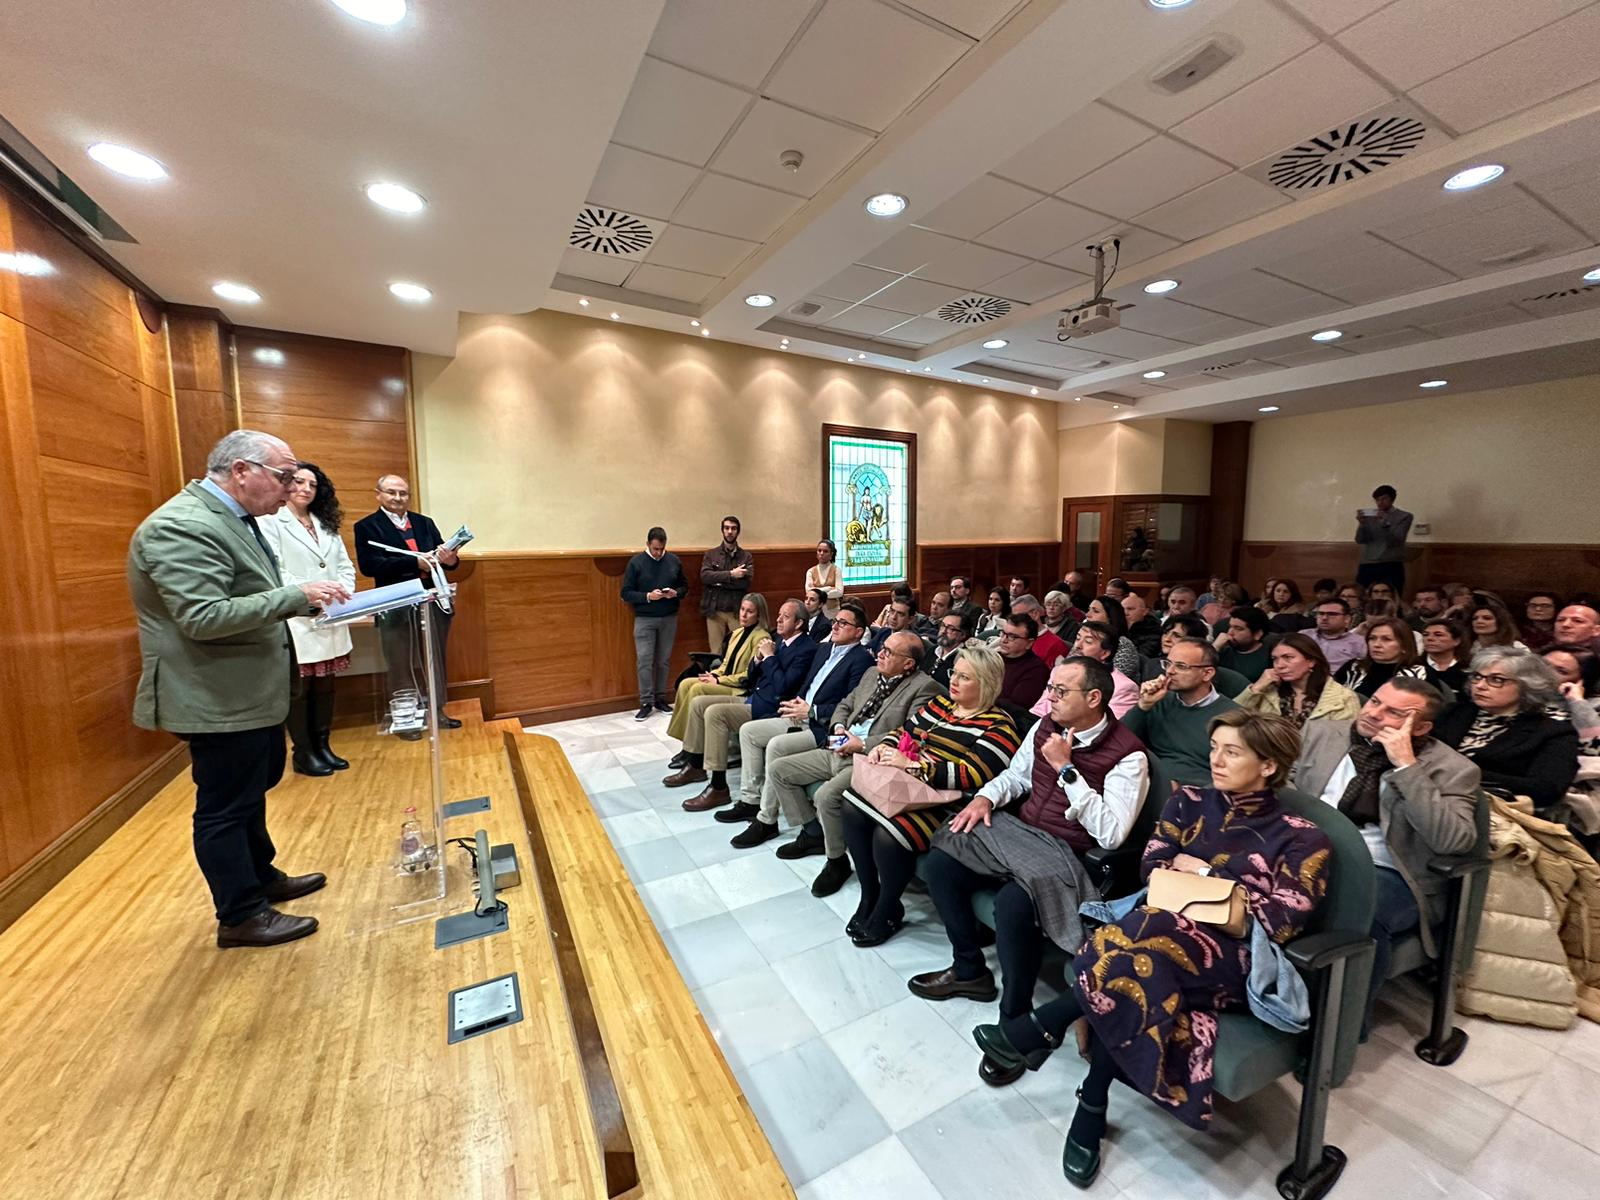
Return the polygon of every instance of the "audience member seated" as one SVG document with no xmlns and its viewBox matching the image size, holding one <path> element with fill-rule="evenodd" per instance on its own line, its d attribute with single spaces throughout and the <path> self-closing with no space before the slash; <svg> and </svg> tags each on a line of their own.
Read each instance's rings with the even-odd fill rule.
<svg viewBox="0 0 1600 1200">
<path fill-rule="evenodd" d="M 676 769 L 662 781 L 667 787 L 679 787 L 706 779 L 702 764 L 704 740 L 704 715 L 708 706 L 719 703 L 740 702 L 747 688 L 750 668 L 758 647 L 770 637 L 767 605 L 764 595 L 749 592 L 739 601 L 737 617 L 738 628 L 728 639 L 720 662 L 711 670 L 682 681 L 677 688 L 667 735 L 682 741 L 682 749 L 669 765 Z"/>
<path fill-rule="evenodd" d="M 1560 802 L 1576 776 L 1578 741 L 1554 668 L 1524 647 L 1480 647 L 1474 654 L 1467 695 L 1437 720 L 1436 737 L 1474 762 L 1481 772 L 1484 786 L 1506 797 L 1527 796 L 1538 811 Z"/>
<path fill-rule="evenodd" d="M 1562 644 L 1588 646 L 1600 654 L 1600 607 L 1593 601 L 1574 599 L 1561 609 L 1556 617 L 1555 630 L 1556 640 Z"/>
<path fill-rule="evenodd" d="M 1119 577 L 1113 577 L 1104 584 L 1105 594 L 1120 602 L 1133 592 L 1131 587 L 1126 580 Z"/>
<path fill-rule="evenodd" d="M 1176 618 L 1163 629 L 1160 644 L 1161 654 L 1156 660 L 1145 660 L 1145 667 L 1137 681 L 1142 684 L 1163 675 L 1168 664 L 1171 647 L 1184 638 L 1198 638 L 1214 645 L 1214 635 L 1198 613 L 1191 613 Z M 1249 686 L 1249 680 L 1234 670 L 1219 667 L 1212 683 L 1224 696 L 1236 696 Z"/>
<path fill-rule="evenodd" d="M 1036 598 L 1026 594 L 1012 599 L 1012 614 L 1025 614 L 1032 617 L 1038 631 L 1033 644 L 1033 653 L 1039 657 L 1045 666 L 1047 674 L 1059 658 L 1067 656 L 1070 647 L 1064 640 L 1045 627 L 1045 610 Z"/>
<path fill-rule="evenodd" d="M 1270 628 L 1277 632 L 1294 632 L 1315 626 L 1314 621 L 1307 613 L 1307 607 L 1296 582 L 1287 578 L 1280 578 L 1272 582 L 1269 590 L 1264 595 L 1259 607 L 1268 615 Z"/>
<path fill-rule="evenodd" d="M 1211 1128 L 1217 1011 L 1246 1007 L 1253 936 L 1232 937 L 1213 925 L 1198 925 L 1185 916 L 1143 905 L 1095 931 L 1071 965 L 1066 993 L 1028 1014 L 974 1029 L 974 1039 L 997 1070 L 1038 1069 L 1080 1017 L 1088 1022 L 1087 1068 L 1063 1154 L 1063 1172 L 1078 1187 L 1087 1187 L 1099 1172 L 1111 1081 L 1120 1078 L 1191 1129 Z M 1304 928 L 1326 895 L 1331 844 L 1318 827 L 1279 808 L 1275 793 L 1300 751 L 1299 732 L 1281 719 L 1234 710 L 1215 717 L 1208 732 L 1208 780 L 1173 793 L 1143 854 L 1142 874 L 1161 868 L 1224 877 L 1242 886 L 1250 914 L 1271 943 L 1284 944 Z"/>
<path fill-rule="evenodd" d="M 928 610 L 918 616 L 913 630 L 931 646 L 937 637 L 939 621 L 949 610 L 950 598 L 948 593 L 941 591 L 934 594 L 930 600 Z"/>
<path fill-rule="evenodd" d="M 843 821 L 845 841 L 860 884 L 861 899 L 845 930 L 856 947 L 880 946 L 899 929 L 905 916 L 901 898 L 920 855 L 928 850 L 933 834 L 968 802 L 977 791 L 1002 771 L 1019 749 L 1019 733 L 1010 715 L 996 706 L 1004 673 L 999 653 L 986 647 L 969 644 L 959 653 L 947 692 L 923 704 L 903 729 L 886 733 L 868 753 L 869 760 L 908 770 L 934 789 L 959 791 L 961 797 L 952 803 L 886 816 L 852 789 L 846 788 Z M 914 758 L 899 750 L 902 736 L 908 737 Z"/>
<path fill-rule="evenodd" d="M 815 588 L 808 591 L 804 597 L 805 621 L 805 634 L 814 642 L 819 644 L 827 641 L 831 628 L 831 619 L 826 610 L 828 598 L 827 589 Z"/>
<path fill-rule="evenodd" d="M 911 632 L 917 635 L 917 617 L 916 604 L 908 589 L 897 589 L 896 593 L 880 614 L 879 623 L 869 628 L 866 643 L 868 649 L 875 654 L 893 632 Z"/>
<path fill-rule="evenodd" d="M 997 702 L 1011 707 L 1016 714 L 1026 713 L 1041 693 L 1048 680 L 1050 670 L 1032 650 L 1038 626 L 1030 614 L 1014 614 L 1006 620 L 996 643 L 1002 661 L 1003 679 Z"/>
<path fill-rule="evenodd" d="M 988 1002 L 996 999 L 997 987 L 985 960 L 982 934 L 971 904 L 974 892 L 995 888 L 995 937 L 1004 990 L 999 1000 L 1001 1018 L 1023 1017 L 1033 1008 L 1033 994 L 1046 948 L 1051 942 L 1073 955 L 1085 942 L 1078 905 L 1098 895 L 1078 856 L 1093 846 L 1119 847 L 1133 829 L 1151 779 L 1144 747 L 1106 707 L 1111 678 L 1102 664 L 1072 657 L 1052 670 L 1048 712 L 1003 772 L 979 789 L 970 803 L 936 834 L 924 874 L 954 952 L 951 967 L 912 977 L 909 991 L 930 1001 L 962 997 Z M 986 1058 L 980 1065 L 980 1076 L 993 1087 L 1009 1084 L 1022 1074 L 1020 1064 L 1003 1069 Z"/>
<path fill-rule="evenodd" d="M 1365 699 L 1370 698 L 1384 684 L 1397 677 L 1407 677 L 1421 680 L 1425 679 L 1425 669 L 1418 660 L 1415 632 L 1398 617 L 1383 617 L 1371 620 L 1365 632 L 1366 654 L 1361 658 L 1347 663 L 1336 671 L 1335 679 Z"/>
<path fill-rule="evenodd" d="M 1163 623 L 1169 622 L 1172 618 L 1194 612 L 1196 608 L 1197 597 L 1194 589 L 1184 584 L 1170 589 L 1167 595 Z"/>
<path fill-rule="evenodd" d="M 1472 651 L 1471 636 L 1463 624 L 1451 618 L 1432 617 L 1422 625 L 1423 655 L 1422 662 L 1426 681 L 1445 692 L 1447 696 L 1452 698 L 1463 693 L 1467 685 L 1467 665 Z"/>
<path fill-rule="evenodd" d="M 835 705 L 854 688 L 874 659 L 861 643 L 865 626 L 865 614 L 856 600 L 842 601 L 827 643 L 816 646 L 796 697 L 779 703 L 776 716 L 747 722 L 739 730 L 741 792 L 739 802 L 718 817 L 727 822 L 751 821 L 760 811 L 766 760 L 820 745 Z M 719 805 L 691 800 L 683 806 L 691 811 L 702 811 Z"/>
<path fill-rule="evenodd" d="M 1010 597 L 1005 588 L 995 587 L 989 591 L 986 603 L 986 609 L 980 617 L 976 629 L 976 636 L 985 640 L 997 639 L 1005 621 L 1010 616 Z"/>
<path fill-rule="evenodd" d="M 1120 719 L 1137 703 L 1139 683 L 1114 668 L 1112 661 L 1114 634 L 1110 627 L 1098 621 L 1086 621 L 1080 627 L 1072 649 L 1071 657 L 1084 658 L 1100 663 L 1110 671 L 1112 681 L 1108 699 L 1109 710 Z M 1044 717 L 1050 710 L 1050 690 L 1047 686 L 1037 702 L 1029 709 L 1033 716 Z"/>
<path fill-rule="evenodd" d="M 1479 591 L 1475 596 L 1469 624 L 1473 634 L 1475 650 L 1480 650 L 1490 647 L 1514 647 L 1526 649 L 1519 637 L 1519 631 L 1508 609 L 1498 599 Z"/>
<path fill-rule="evenodd" d="M 972 593 L 972 577 L 958 575 L 951 578 L 949 585 L 949 591 L 951 599 L 950 610 L 961 614 L 969 609 L 977 609 L 978 602 Z"/>
<path fill-rule="evenodd" d="M 1125 724 L 1162 763 L 1167 778 L 1181 784 L 1205 786 L 1210 770 L 1210 720 L 1237 707 L 1235 702 L 1218 692 L 1214 684 L 1218 659 L 1213 645 L 1202 638 L 1180 638 L 1171 646 L 1164 674 L 1142 685 L 1136 706 L 1126 714 Z"/>
<path fill-rule="evenodd" d="M 962 613 L 947 612 L 942 617 L 936 630 L 936 642 L 926 662 L 927 672 L 941 689 L 947 688 L 957 652 L 971 638 L 976 621 L 976 612 L 970 608 Z"/>
<path fill-rule="evenodd" d="M 1130 592 L 1121 602 L 1127 626 L 1126 636 L 1130 639 L 1144 658 L 1161 658 L 1161 643 L 1162 623 L 1149 609 L 1143 598 L 1136 593 Z"/>
<path fill-rule="evenodd" d="M 1343 599 L 1333 596 L 1318 602 L 1314 610 L 1315 628 L 1308 634 L 1322 652 L 1332 671 L 1337 672 L 1345 665 L 1363 656 L 1366 651 L 1365 639 L 1350 629 L 1351 610 Z"/>
<path fill-rule="evenodd" d="M 1345 602 L 1349 611 L 1353 616 L 1364 614 L 1368 597 L 1366 588 L 1360 583 L 1348 583 L 1341 586 L 1338 593 L 1340 599 Z"/>
<path fill-rule="evenodd" d="M 1457 616 L 1464 621 L 1469 615 L 1473 604 L 1473 589 L 1463 583 L 1456 582 L 1444 584 L 1442 589 L 1445 597 L 1447 615 Z"/>
<path fill-rule="evenodd" d="M 1127 618 L 1121 600 L 1108 594 L 1090 599 L 1085 612 L 1085 619 L 1099 622 L 1112 628 L 1115 637 L 1113 659 L 1114 668 L 1137 682 L 1140 673 L 1142 656 L 1134 641 L 1128 636 Z"/>
<path fill-rule="evenodd" d="M 1008 595 L 1013 601 L 1020 596 L 1027 595 L 1029 582 L 1026 576 L 1014 575 L 1008 579 Z"/>
<path fill-rule="evenodd" d="M 1208 604 L 1221 602 L 1221 591 L 1222 585 L 1225 581 L 1222 576 L 1214 575 L 1209 578 L 1206 590 L 1196 598 L 1196 609 L 1202 609 Z M 1267 584 L 1267 590 L 1270 591 L 1271 584 L 1275 581 L 1268 579 Z"/>
<path fill-rule="evenodd" d="M 1204 622 L 1210 632 L 1217 636 L 1223 636 L 1226 632 L 1230 608 L 1218 599 L 1207 604 L 1197 606 L 1196 612 Z"/>
<path fill-rule="evenodd" d="M 1214 643 L 1218 651 L 1218 666 L 1238 673 L 1253 684 L 1272 664 L 1271 648 L 1267 641 L 1268 619 L 1266 612 L 1252 606 L 1241 605 L 1232 609 L 1226 632 L 1217 637 Z"/>
<path fill-rule="evenodd" d="M 1075 636 L 1077 627 L 1082 618 L 1081 613 L 1074 617 L 1074 607 L 1068 594 L 1060 590 L 1052 590 L 1046 594 L 1043 604 L 1043 612 L 1042 631 L 1048 631 L 1069 645 Z"/>
<path fill-rule="evenodd" d="M 731 741 L 749 721 L 777 718 L 780 703 L 794 699 L 820 647 L 805 634 L 803 605 L 794 599 L 781 604 L 775 623 L 776 640 L 770 638 L 759 645 L 752 661 L 750 691 L 738 703 L 714 703 L 701 715 L 704 723 L 702 769 L 710 774 L 706 789 L 683 805 L 687 811 L 704 811 L 730 803 L 731 798 L 726 779 Z M 706 697 L 695 703 L 707 704 Z"/>
<path fill-rule="evenodd" d="M 1304 728 L 1304 745 L 1290 782 L 1336 807 L 1360 828 L 1377 869 L 1373 936 L 1375 953 L 1362 1033 L 1370 1029 L 1375 996 L 1387 976 L 1393 941 L 1418 929 L 1427 955 L 1438 957 L 1436 930 L 1444 915 L 1446 878 L 1428 868 L 1434 856 L 1466 854 L 1476 846 L 1476 794 L 1479 770 L 1432 733 L 1443 701 L 1438 691 L 1425 682 L 1402 675 L 1381 686 L 1354 720 L 1313 721 Z"/>
<path fill-rule="evenodd" d="M 1349 720 L 1357 716 L 1362 706 L 1361 698 L 1331 677 L 1326 660 L 1313 640 L 1303 633 L 1291 633 L 1283 636 L 1271 649 L 1271 666 L 1235 699 L 1246 710 L 1284 717 L 1300 729 L 1311 719 Z"/>
<path fill-rule="evenodd" d="M 1094 594 L 1091 589 L 1092 581 L 1087 573 L 1076 568 L 1066 573 L 1065 577 L 1053 590 L 1061 591 L 1069 598 L 1069 615 L 1075 621 L 1081 621 L 1085 616 L 1088 604 Z"/>
<path fill-rule="evenodd" d="M 877 666 L 868 668 L 852 692 L 833 709 L 824 743 L 774 759 L 770 754 L 761 808 L 766 819 L 775 821 L 778 810 L 801 831 L 796 838 L 776 850 L 779 858 L 797 859 L 823 852 L 827 860 L 810 888 L 814 896 L 825 897 L 838 891 L 851 873 L 842 824 L 843 797 L 855 758 L 890 733 L 905 727 L 913 714 L 942 691 L 931 678 L 917 669 L 910 656 L 920 640 L 905 634 L 893 636 L 877 659 Z M 821 784 L 812 796 L 805 794 L 808 784 Z"/>
<path fill-rule="evenodd" d="M 1321 578 L 1314 583 L 1312 591 L 1312 605 L 1319 603 L 1323 600 L 1336 595 L 1338 586 L 1335 580 L 1328 578 Z"/>
<path fill-rule="evenodd" d="M 1422 632 L 1429 621 L 1443 615 L 1445 608 L 1443 591 L 1436 587 L 1420 587 L 1414 592 L 1412 608 L 1406 615 L 1407 622 L 1418 632 Z"/>
<path fill-rule="evenodd" d="M 1548 591 L 1536 591 L 1529 596 L 1525 603 L 1524 614 L 1525 618 L 1521 625 L 1521 639 L 1528 648 L 1538 652 L 1555 642 L 1554 621 L 1558 607 L 1558 597 Z"/>
<path fill-rule="evenodd" d="M 1555 673 L 1559 681 L 1559 689 L 1579 738 L 1579 754 L 1588 757 L 1600 757 L 1600 681 L 1600 655 L 1587 647 L 1554 643 L 1541 652 L 1541 656 Z"/>
</svg>

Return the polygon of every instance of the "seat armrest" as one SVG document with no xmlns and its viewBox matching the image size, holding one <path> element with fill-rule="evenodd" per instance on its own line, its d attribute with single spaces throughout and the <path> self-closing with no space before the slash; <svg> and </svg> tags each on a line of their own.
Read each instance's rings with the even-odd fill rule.
<svg viewBox="0 0 1600 1200">
<path fill-rule="evenodd" d="M 1331 931 L 1304 936 L 1293 940 L 1284 947 L 1284 952 L 1292 964 L 1302 971 L 1320 971 L 1342 959 L 1351 957 L 1373 946 L 1372 937 L 1362 934 Z"/>
<path fill-rule="evenodd" d="M 1434 857 L 1429 860 L 1428 869 L 1434 874 L 1447 879 L 1460 879 L 1469 877 L 1490 866 L 1491 859 L 1470 855 L 1444 855 Z"/>
<path fill-rule="evenodd" d="M 1096 866 L 1111 866 L 1142 853 L 1142 851 L 1126 845 L 1108 849 L 1097 844 L 1082 852 L 1082 859 L 1086 864 Z"/>
</svg>

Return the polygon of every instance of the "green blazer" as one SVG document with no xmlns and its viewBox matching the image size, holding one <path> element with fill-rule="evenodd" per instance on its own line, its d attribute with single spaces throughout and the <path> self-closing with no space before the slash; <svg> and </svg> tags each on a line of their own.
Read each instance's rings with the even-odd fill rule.
<svg viewBox="0 0 1600 1200">
<path fill-rule="evenodd" d="M 291 658 L 286 618 L 310 612 L 302 590 L 282 583 L 275 560 L 257 542 L 244 522 L 197 482 L 191 482 L 144 520 L 133 536 L 128 556 L 128 580 L 137 617 L 142 667 L 132 718 L 137 726 L 180 733 L 230 732 L 274 726 L 285 721 L 289 707 Z"/>
</svg>

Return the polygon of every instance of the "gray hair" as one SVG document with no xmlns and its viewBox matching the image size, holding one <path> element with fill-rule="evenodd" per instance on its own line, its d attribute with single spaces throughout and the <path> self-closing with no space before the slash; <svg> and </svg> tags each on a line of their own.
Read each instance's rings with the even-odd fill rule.
<svg viewBox="0 0 1600 1200">
<path fill-rule="evenodd" d="M 1043 608 L 1038 599 L 1029 593 L 1025 593 L 1011 601 L 1011 608 L 1013 612 L 1021 610 L 1029 612 Z"/>
<path fill-rule="evenodd" d="M 1475 673 L 1493 673 L 1502 674 L 1516 683 L 1518 691 L 1518 706 L 1520 711 L 1542 711 L 1548 706 L 1562 704 L 1559 688 L 1560 680 L 1548 663 L 1534 652 L 1523 647 L 1501 646 L 1486 646 L 1476 651 L 1471 662 L 1471 670 Z M 1490 668 L 1497 665 L 1499 670 L 1491 672 Z"/>
<path fill-rule="evenodd" d="M 1052 590 L 1045 595 L 1044 600 L 1046 604 L 1053 600 L 1065 605 L 1070 605 L 1070 598 L 1067 594 L 1057 590 Z"/>
<path fill-rule="evenodd" d="M 266 459 L 271 452 L 281 447 L 288 449 L 282 440 L 272 435 L 253 430 L 241 429 L 228 433 L 213 446 L 206 461 L 206 475 L 221 478 L 229 476 L 234 461 L 247 461 L 258 462 Z"/>
</svg>

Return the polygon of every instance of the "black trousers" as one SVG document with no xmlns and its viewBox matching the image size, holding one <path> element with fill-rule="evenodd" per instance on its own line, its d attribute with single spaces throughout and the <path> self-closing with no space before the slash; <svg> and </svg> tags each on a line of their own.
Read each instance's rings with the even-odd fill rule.
<svg viewBox="0 0 1600 1200">
<path fill-rule="evenodd" d="M 430 689 L 425 669 L 426 660 L 421 637 L 419 609 L 405 608 L 376 616 L 386 663 L 389 696 L 402 689 L 414 688 L 426 696 Z M 441 713 L 447 700 L 447 673 L 446 648 L 453 614 L 445 612 L 434 605 L 429 616 L 433 633 L 440 694 L 434 702 Z"/>
<path fill-rule="evenodd" d="M 979 977 L 988 969 L 980 941 L 980 924 L 973 910 L 972 896 L 980 890 L 995 889 L 996 947 L 1002 974 L 1000 1013 L 1003 1018 L 1020 1016 L 1031 1010 L 1034 990 L 1042 965 L 1046 944 L 1033 903 L 1026 891 L 1014 879 L 988 875 L 968 867 L 936 847 L 930 851 L 924 870 L 930 894 L 942 919 L 954 953 L 956 977 L 966 979 Z"/>
<path fill-rule="evenodd" d="M 217 919 L 224 925 L 235 925 L 268 908 L 261 889 L 285 875 L 273 865 L 275 849 L 266 827 L 266 793 L 282 779 L 285 762 L 285 738 L 282 724 L 253 730 L 185 735 L 191 751 L 191 774 L 197 789 L 193 822 L 193 843 L 196 859 L 211 892 Z"/>
<path fill-rule="evenodd" d="M 1372 583 L 1385 582 L 1389 583 L 1394 587 L 1397 597 L 1403 598 L 1405 583 L 1405 564 L 1397 562 L 1385 563 L 1361 563 L 1358 567 L 1357 582 L 1364 587 L 1370 587 Z"/>
</svg>

